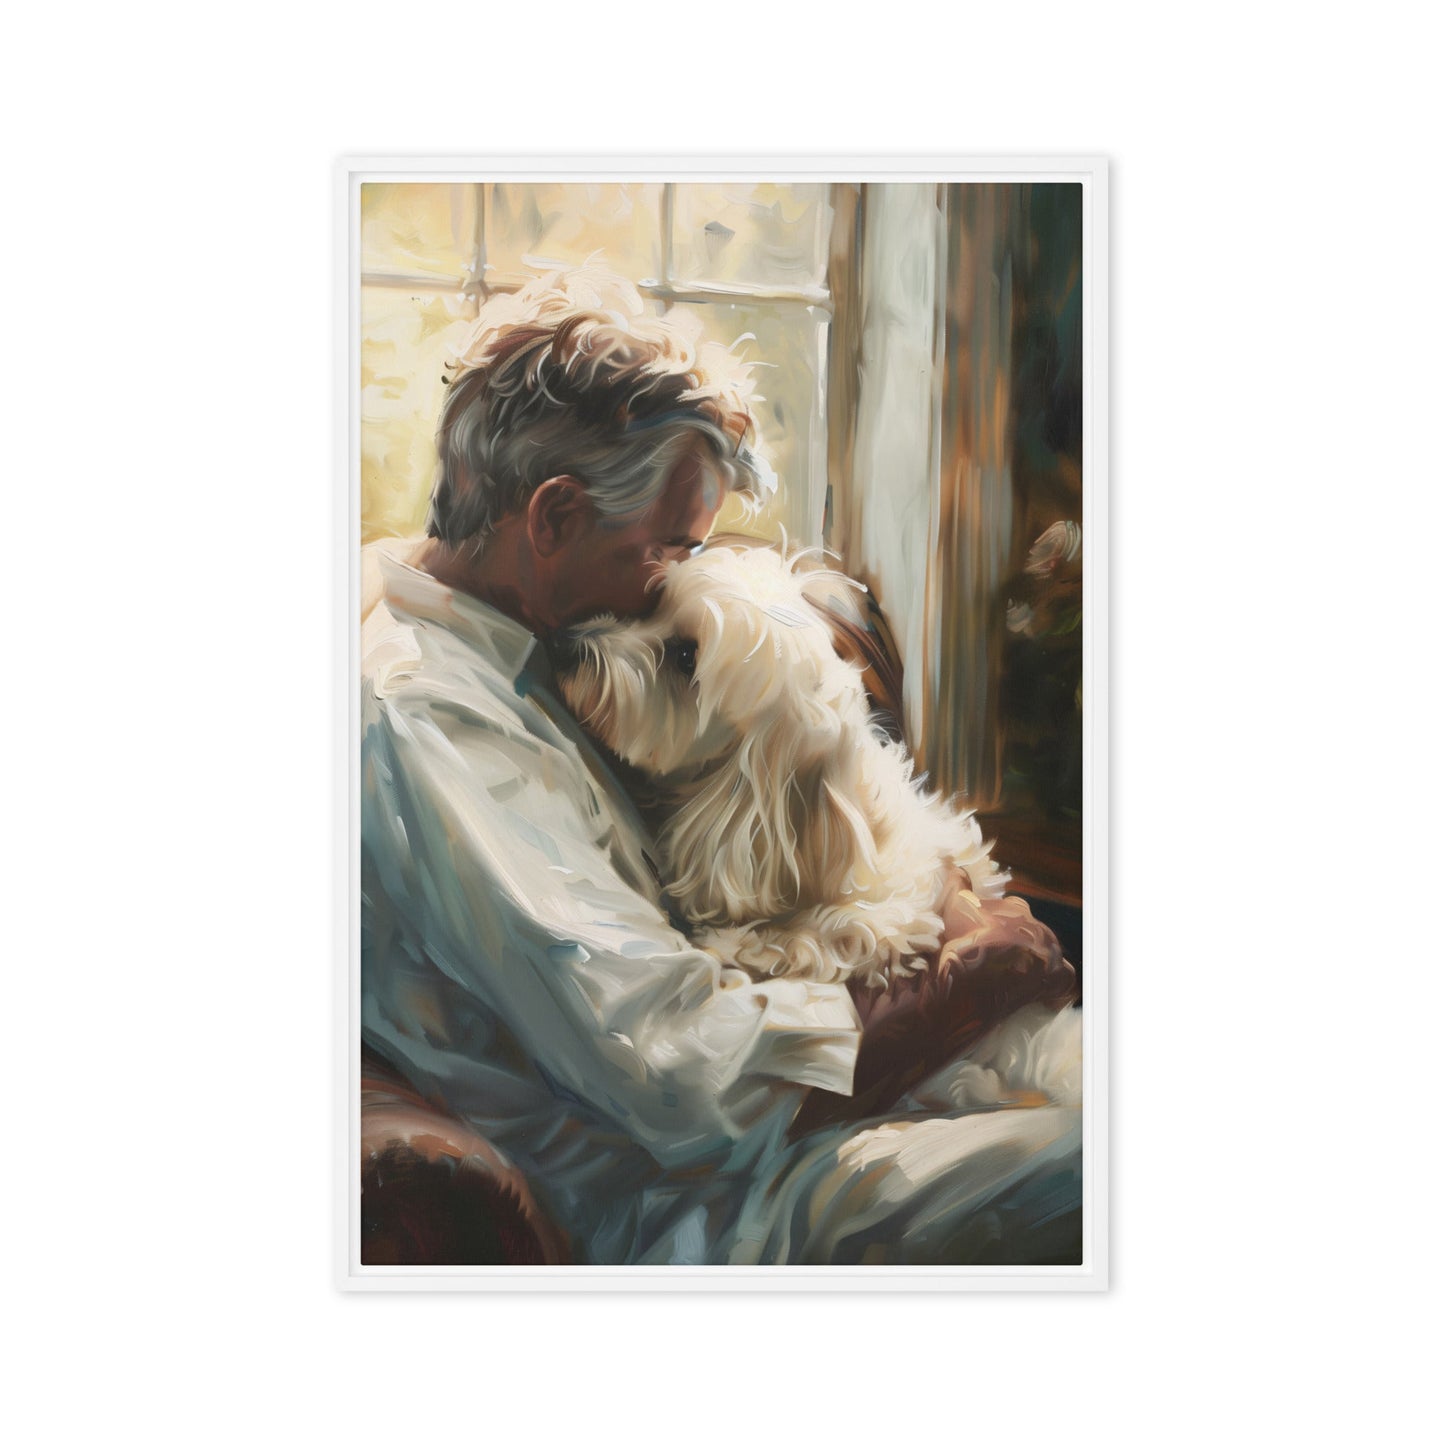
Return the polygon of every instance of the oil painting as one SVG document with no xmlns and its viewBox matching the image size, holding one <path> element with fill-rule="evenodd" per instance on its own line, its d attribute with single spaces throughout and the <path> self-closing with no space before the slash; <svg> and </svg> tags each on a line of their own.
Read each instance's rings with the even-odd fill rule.
<svg viewBox="0 0 1445 1445">
<path fill-rule="evenodd" d="M 347 1186 L 350 1276 L 363 1281 L 781 1281 L 1102 1281 L 1100 672 L 1102 501 L 1097 436 L 1101 169 L 1019 165 L 984 172 L 602 170 L 589 174 L 366 166 L 348 172 L 348 648 L 352 714 Z"/>
</svg>

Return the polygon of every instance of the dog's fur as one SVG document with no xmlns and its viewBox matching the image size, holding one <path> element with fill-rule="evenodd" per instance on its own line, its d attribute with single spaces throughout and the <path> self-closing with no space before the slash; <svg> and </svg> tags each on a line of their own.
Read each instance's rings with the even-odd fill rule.
<svg viewBox="0 0 1445 1445">
<path fill-rule="evenodd" d="M 980 897 L 1002 897 L 1007 878 L 990 859 L 973 815 L 948 807 L 913 779 L 910 757 L 872 722 L 858 669 L 836 655 L 825 611 L 848 580 L 825 570 L 808 571 L 768 549 L 713 549 L 670 568 L 662 578 L 660 603 L 651 617 L 629 623 L 603 617 L 575 631 L 573 664 L 562 678 L 568 704 L 603 744 L 661 785 L 668 809 L 658 837 L 667 892 L 706 948 L 758 975 L 783 974 L 826 980 L 855 978 L 877 987 L 915 968 L 939 943 L 951 869 L 961 868 Z"/>
</svg>

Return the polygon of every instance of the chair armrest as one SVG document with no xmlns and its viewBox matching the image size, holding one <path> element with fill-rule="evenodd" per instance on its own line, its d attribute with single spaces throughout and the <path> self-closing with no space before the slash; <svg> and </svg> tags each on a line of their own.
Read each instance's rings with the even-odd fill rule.
<svg viewBox="0 0 1445 1445">
<path fill-rule="evenodd" d="M 373 1054 L 363 1048 L 361 1094 L 361 1261 L 364 1265 L 555 1264 L 570 1262 L 570 1252 L 562 1233 L 545 1217 L 523 1175 L 504 1155 L 462 1121 L 433 1104 Z"/>
</svg>

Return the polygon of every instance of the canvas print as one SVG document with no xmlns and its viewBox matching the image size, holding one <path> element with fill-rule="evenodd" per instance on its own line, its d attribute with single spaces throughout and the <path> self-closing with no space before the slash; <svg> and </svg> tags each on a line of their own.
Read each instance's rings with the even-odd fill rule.
<svg viewBox="0 0 1445 1445">
<path fill-rule="evenodd" d="M 360 1267 L 1056 1268 L 1085 1262 L 1085 1068 L 1090 976 L 1085 909 L 1085 219 L 1076 180 L 716 181 L 375 180 L 356 190 L 359 504 L 358 874 L 359 1160 L 354 1219 Z"/>
</svg>

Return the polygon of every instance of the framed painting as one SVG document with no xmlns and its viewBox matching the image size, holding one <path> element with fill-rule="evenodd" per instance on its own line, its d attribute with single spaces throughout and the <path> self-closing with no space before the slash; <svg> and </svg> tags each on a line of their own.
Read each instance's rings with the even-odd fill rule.
<svg viewBox="0 0 1445 1445">
<path fill-rule="evenodd" d="M 1107 175 L 1097 159 L 547 159 L 347 159 L 338 169 L 338 768 L 338 1263 L 351 1288 L 1103 1289 L 1107 1285 Z"/>
</svg>

